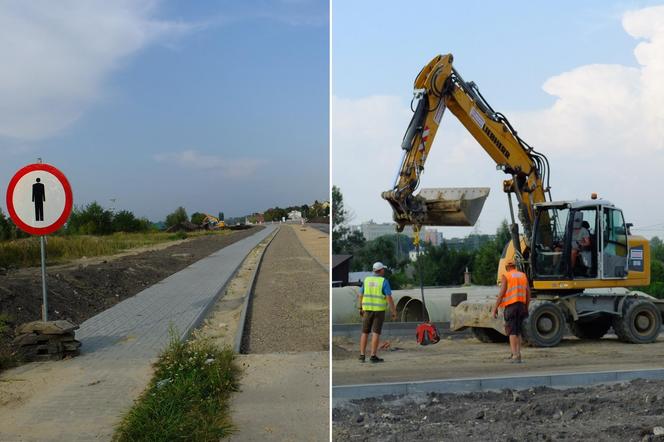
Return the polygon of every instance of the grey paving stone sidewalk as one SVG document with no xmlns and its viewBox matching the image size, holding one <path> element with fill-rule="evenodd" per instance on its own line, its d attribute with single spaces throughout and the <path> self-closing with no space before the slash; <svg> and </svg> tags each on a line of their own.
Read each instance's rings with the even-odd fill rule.
<svg viewBox="0 0 664 442">
<path fill-rule="evenodd" d="M 28 364 L 0 375 L 0 389 L 12 382 L 32 382 L 31 387 L 15 405 L 2 407 L 0 414 L 0 441 L 67 441 L 110 440 L 115 425 L 121 415 L 146 386 L 151 374 L 150 366 L 169 339 L 169 326 L 173 326 L 184 336 L 200 322 L 220 291 L 249 252 L 275 230 L 276 226 L 269 225 L 257 233 L 220 250 L 109 309 L 83 323 L 77 333 L 77 338 L 83 342 L 81 357 L 55 363 Z"/>
</svg>

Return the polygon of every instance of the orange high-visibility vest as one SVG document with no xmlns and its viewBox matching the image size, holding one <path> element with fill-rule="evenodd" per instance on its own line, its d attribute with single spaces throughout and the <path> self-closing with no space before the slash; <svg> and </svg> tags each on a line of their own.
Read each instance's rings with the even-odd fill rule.
<svg viewBox="0 0 664 442">
<path fill-rule="evenodd" d="M 516 270 L 513 270 L 505 274 L 507 281 L 507 288 L 499 306 L 499 307 L 504 308 L 516 302 L 526 303 L 526 297 L 528 285 L 528 280 L 525 274 Z"/>
</svg>

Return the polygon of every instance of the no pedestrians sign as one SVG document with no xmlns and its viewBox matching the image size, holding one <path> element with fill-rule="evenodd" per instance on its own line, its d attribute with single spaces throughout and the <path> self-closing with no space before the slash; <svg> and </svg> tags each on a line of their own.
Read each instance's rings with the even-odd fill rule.
<svg viewBox="0 0 664 442">
<path fill-rule="evenodd" d="M 7 189 L 6 200 L 7 209 L 11 218 L 20 229 L 32 235 L 46 235 L 55 231 L 64 225 L 70 215 L 73 203 L 72 191 L 68 181 L 64 174 L 52 165 L 39 163 L 25 166 L 16 173 L 11 180 Z"/>
</svg>

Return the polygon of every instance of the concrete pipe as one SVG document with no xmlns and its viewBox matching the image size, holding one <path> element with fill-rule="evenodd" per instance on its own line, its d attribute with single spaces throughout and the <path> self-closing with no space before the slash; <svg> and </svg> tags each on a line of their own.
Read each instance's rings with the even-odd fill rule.
<svg viewBox="0 0 664 442">
<path fill-rule="evenodd" d="M 353 286 L 345 286 L 347 287 L 332 288 L 332 324 L 358 323 L 362 322 L 359 313 L 359 287 Z"/>
<path fill-rule="evenodd" d="M 467 293 L 468 300 L 479 301 L 489 298 L 494 300 L 499 288 L 492 286 L 457 286 L 455 287 L 425 287 L 425 294 L 426 304 L 430 319 L 435 322 L 449 322 L 451 315 L 451 299 L 453 293 Z M 348 286 L 350 287 L 332 288 L 332 320 L 334 324 L 353 323 L 360 323 L 361 319 L 358 313 L 359 287 Z M 393 290 L 393 299 L 397 307 L 399 321 L 406 322 L 418 322 L 424 320 L 424 314 L 420 289 Z"/>
</svg>

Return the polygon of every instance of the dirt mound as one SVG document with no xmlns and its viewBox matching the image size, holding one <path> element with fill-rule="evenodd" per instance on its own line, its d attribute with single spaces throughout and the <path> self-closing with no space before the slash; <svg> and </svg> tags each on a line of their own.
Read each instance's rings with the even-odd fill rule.
<svg viewBox="0 0 664 442">
<path fill-rule="evenodd" d="M 125 299 L 130 297 L 176 272 L 220 249 L 251 235 L 264 227 L 255 227 L 248 230 L 233 232 L 223 235 L 209 235 L 190 239 L 172 246 L 149 251 L 120 258 L 96 259 L 94 265 L 81 262 L 47 268 L 49 320 L 66 320 L 78 324 Z M 40 267 L 7 271 L 0 275 L 0 313 L 9 319 L 7 328 L 0 336 L 0 352 L 5 351 L 9 348 L 17 324 L 39 319 L 41 315 L 42 290 L 41 286 Z"/>
<path fill-rule="evenodd" d="M 463 394 L 431 394 L 424 396 L 375 398 L 348 402 L 333 408 L 333 434 L 335 440 L 356 440 L 360 441 L 379 440 L 391 441 L 404 440 L 446 440 L 455 441 L 478 440 L 505 440 L 510 441 L 533 440 L 589 440 L 620 441 L 661 440 L 654 436 L 655 428 L 664 426 L 664 381 L 637 380 L 627 383 L 561 390 L 540 387 L 521 391 L 509 390 Z"/>
</svg>

